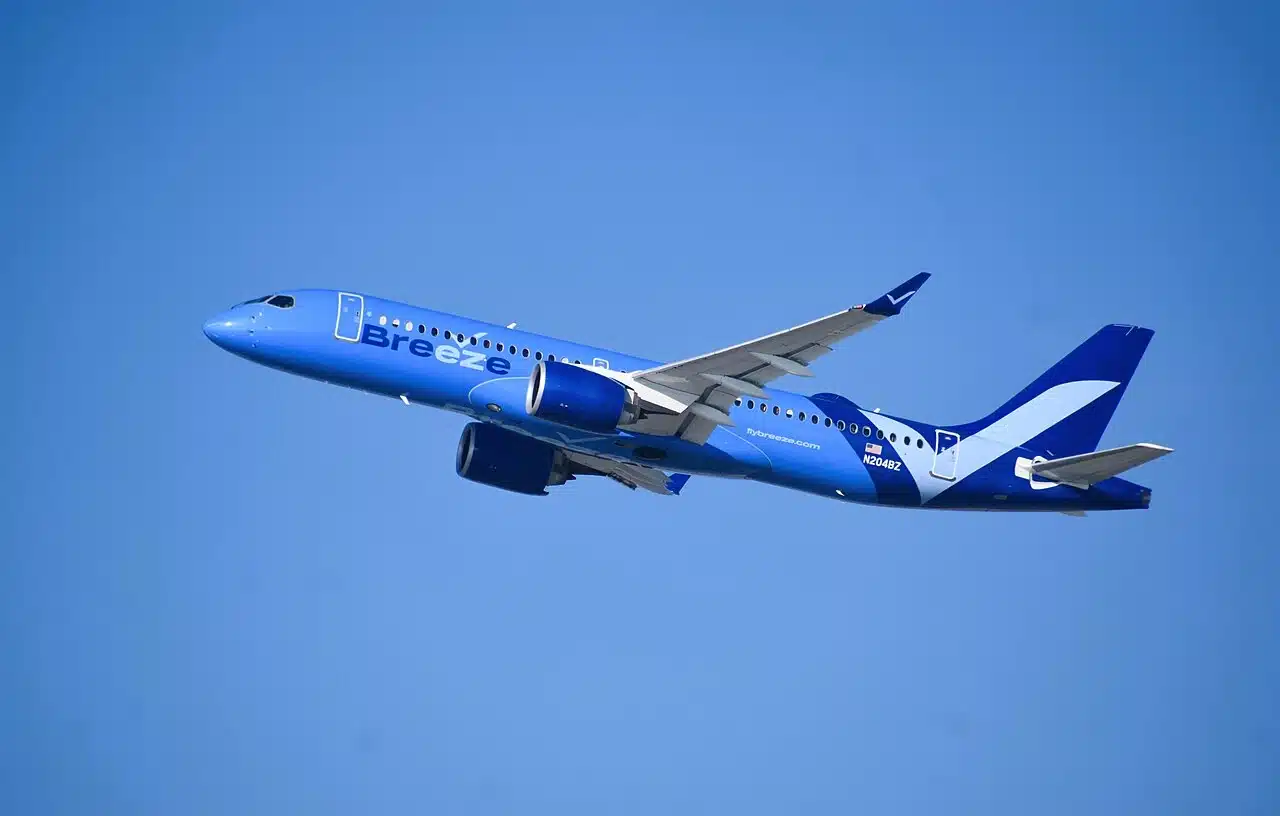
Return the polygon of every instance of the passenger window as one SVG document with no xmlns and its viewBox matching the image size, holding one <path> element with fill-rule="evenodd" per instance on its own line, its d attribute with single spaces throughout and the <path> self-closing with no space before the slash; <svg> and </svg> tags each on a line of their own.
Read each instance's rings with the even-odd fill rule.
<svg viewBox="0 0 1280 816">
<path fill-rule="evenodd" d="M 550 353 L 547 357 L 548 361 L 555 361 L 555 355 Z"/>
<path fill-rule="evenodd" d="M 485 339 L 483 343 L 483 347 L 487 349 L 491 347 L 491 342 L 489 339 Z"/>
<path fill-rule="evenodd" d="M 863 426 L 863 435 L 867 437 L 871 436 L 871 426 Z"/>
<path fill-rule="evenodd" d="M 413 331 L 413 323 L 410 321 L 406 321 L 405 326 L 405 330 L 411 332 Z"/>
<path fill-rule="evenodd" d="M 753 410 L 754 410 L 755 406 L 754 400 L 749 400 L 748 399 L 747 404 L 748 409 Z"/>
<path fill-rule="evenodd" d="M 829 428 L 830 427 L 831 427 L 833 423 L 831 419 L 832 418 L 827 417 L 824 421 L 825 426 Z"/>
<path fill-rule="evenodd" d="M 882 440 L 886 437 L 883 431 L 877 428 L 876 434 L 878 440 Z"/>
<path fill-rule="evenodd" d="M 760 405 L 760 409 L 763 413 L 767 413 L 768 407 L 767 409 L 767 405 L 763 402 L 762 402 L 758 405 Z"/>
<path fill-rule="evenodd" d="M 524 347 L 521 351 L 522 356 L 526 358 L 528 358 L 530 353 L 530 350 Z"/>
<path fill-rule="evenodd" d="M 581 364 L 581 360 L 577 359 L 575 359 L 574 362 L 576 365 L 580 365 Z"/>
<path fill-rule="evenodd" d="M 384 326 L 387 324 L 387 316 L 383 315 L 379 317 L 379 325 Z"/>
<path fill-rule="evenodd" d="M 773 408 L 773 412 L 775 416 L 781 415 L 781 411 L 779 406 L 775 405 Z"/>
<path fill-rule="evenodd" d="M 515 345 L 508 346 L 508 351 L 511 356 L 515 356 L 518 350 Z"/>
<path fill-rule="evenodd" d="M 430 332 L 433 337 L 438 336 L 439 332 L 438 328 L 434 327 L 433 327 Z"/>
<path fill-rule="evenodd" d="M 504 349 L 504 345 L 501 341 L 496 344 L 496 350 L 501 353 Z"/>
<path fill-rule="evenodd" d="M 738 398 L 734 400 L 734 405 L 737 406 L 741 406 L 742 402 L 741 398 Z"/>
<path fill-rule="evenodd" d="M 540 360 L 544 357 L 541 351 L 536 351 L 535 354 L 535 359 Z"/>
<path fill-rule="evenodd" d="M 466 338 L 464 334 L 460 332 L 456 334 L 457 342 L 461 344 L 466 342 Z"/>
<path fill-rule="evenodd" d="M 400 322 L 398 318 L 394 318 L 391 322 L 393 327 L 399 328 L 398 327 L 400 326 Z"/>
<path fill-rule="evenodd" d="M 846 430 L 846 423 L 842 420 L 837 421 L 837 426 L 838 430 L 842 432 Z"/>
<path fill-rule="evenodd" d="M 478 341 L 476 336 L 472 336 L 469 341 L 472 346 L 477 345 Z"/>
<path fill-rule="evenodd" d="M 908 436 L 904 436 L 904 446 L 910 447 L 911 443 L 911 438 Z"/>
<path fill-rule="evenodd" d="M 818 415 L 814 414 L 810 416 L 811 422 L 815 425 L 819 424 L 819 419 Z M 828 422 L 829 425 L 829 419 Z"/>
<path fill-rule="evenodd" d="M 785 414 L 787 418 L 792 418 L 793 416 L 793 409 L 788 408 L 787 410 L 786 408 Z"/>
<path fill-rule="evenodd" d="M 798 413 L 798 418 L 801 422 L 805 421 L 806 417 L 806 413 L 802 411 Z"/>
<path fill-rule="evenodd" d="M 445 330 L 444 335 L 445 339 L 451 339 L 451 333 L 449 330 Z"/>
<path fill-rule="evenodd" d="M 923 442 L 922 438 L 917 438 L 916 444 L 917 448 L 922 448 L 923 446 Z"/>
<path fill-rule="evenodd" d="M 421 334 L 425 333 L 426 329 L 425 325 L 423 324 L 418 324 L 418 332 Z"/>
<path fill-rule="evenodd" d="M 896 443 L 896 433 L 890 433 L 889 438 L 891 443 Z"/>
</svg>

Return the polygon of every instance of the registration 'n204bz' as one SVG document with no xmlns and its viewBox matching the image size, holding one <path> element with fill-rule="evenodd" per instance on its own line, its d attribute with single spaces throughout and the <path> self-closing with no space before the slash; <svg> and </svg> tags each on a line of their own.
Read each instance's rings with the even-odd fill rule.
<svg viewBox="0 0 1280 816">
<path fill-rule="evenodd" d="M 864 454 L 863 459 L 864 464 L 870 465 L 896 471 L 900 470 L 902 463 L 898 461 L 868 454 Z"/>
<path fill-rule="evenodd" d="M 511 368 L 510 361 L 500 357 L 490 357 L 482 353 L 458 346 L 442 344 L 438 345 L 424 338 L 389 332 L 385 327 L 365 323 L 361 335 L 360 342 L 378 348 L 384 348 L 394 351 L 406 350 L 411 355 L 473 370 L 501 376 L 509 373 Z"/>
</svg>

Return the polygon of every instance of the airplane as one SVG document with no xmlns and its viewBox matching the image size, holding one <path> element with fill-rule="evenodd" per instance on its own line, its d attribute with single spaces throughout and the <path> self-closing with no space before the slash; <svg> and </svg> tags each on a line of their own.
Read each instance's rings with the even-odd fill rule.
<svg viewBox="0 0 1280 816">
<path fill-rule="evenodd" d="M 1097 451 L 1099 441 L 1154 333 L 1151 329 L 1117 324 L 1104 327 L 990 414 L 975 421 L 939 425 L 865 409 L 835 392 L 804 395 L 770 387 L 780 377 L 811 377 L 810 365 L 833 350 L 836 343 L 901 312 L 930 276 L 923 272 L 874 300 L 773 334 L 682 360 L 664 363 L 454 315 L 352 292 L 310 289 L 278 292 L 241 303 L 205 322 L 204 332 L 219 348 L 280 371 L 471 417 L 457 444 L 455 472 L 467 480 L 521 494 L 540 495 L 581 476 L 604 476 L 631 488 L 666 495 L 679 494 L 691 475 L 749 479 L 852 503 L 926 509 L 1059 512 L 1078 516 L 1090 511 L 1149 508 L 1152 491 L 1118 475 L 1173 451 L 1147 442 Z"/>
</svg>

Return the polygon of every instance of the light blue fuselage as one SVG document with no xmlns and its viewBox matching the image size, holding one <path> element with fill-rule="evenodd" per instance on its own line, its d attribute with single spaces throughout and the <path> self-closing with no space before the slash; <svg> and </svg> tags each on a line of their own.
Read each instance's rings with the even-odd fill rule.
<svg viewBox="0 0 1280 816">
<path fill-rule="evenodd" d="M 650 369 L 659 362 L 374 297 L 327 290 L 299 290 L 280 293 L 294 299 L 289 309 L 258 302 L 236 306 L 206 323 L 205 331 L 214 342 L 237 355 L 280 370 L 421 405 L 445 409 L 504 426 L 567 449 L 679 472 L 755 480 L 851 502 L 946 509 L 1074 511 L 1147 507 L 1150 491 L 1117 477 L 1086 488 L 1038 485 L 1015 474 L 1015 460 L 1046 455 L 1032 446 L 985 443 L 975 425 L 940 426 L 863 410 L 851 401 L 835 394 L 802 395 L 768 388 L 766 400 L 741 398 L 729 414 L 735 426 L 717 428 L 703 445 L 675 438 L 631 433 L 624 427 L 608 433 L 585 432 L 530 416 L 525 409 L 530 373 L 540 359 L 589 364 L 624 372 Z"/>
</svg>

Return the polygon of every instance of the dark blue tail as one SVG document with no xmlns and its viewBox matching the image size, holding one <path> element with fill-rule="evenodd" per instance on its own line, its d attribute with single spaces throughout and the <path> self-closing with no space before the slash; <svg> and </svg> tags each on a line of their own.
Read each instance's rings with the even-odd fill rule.
<svg viewBox="0 0 1280 816">
<path fill-rule="evenodd" d="M 1096 450 L 1101 436 L 1120 401 L 1154 333 L 1151 329 L 1114 324 L 1100 330 L 990 415 L 968 427 L 970 434 L 1010 417 L 1005 426 L 1016 425 L 1019 432 L 1035 434 L 1025 444 L 1028 448 L 1044 451 L 1055 457 L 1067 456 Z M 1034 400 L 1035 404 L 1013 416 L 1009 416 Z M 1065 386 L 1049 394 L 1045 393 L 1059 386 Z"/>
</svg>

